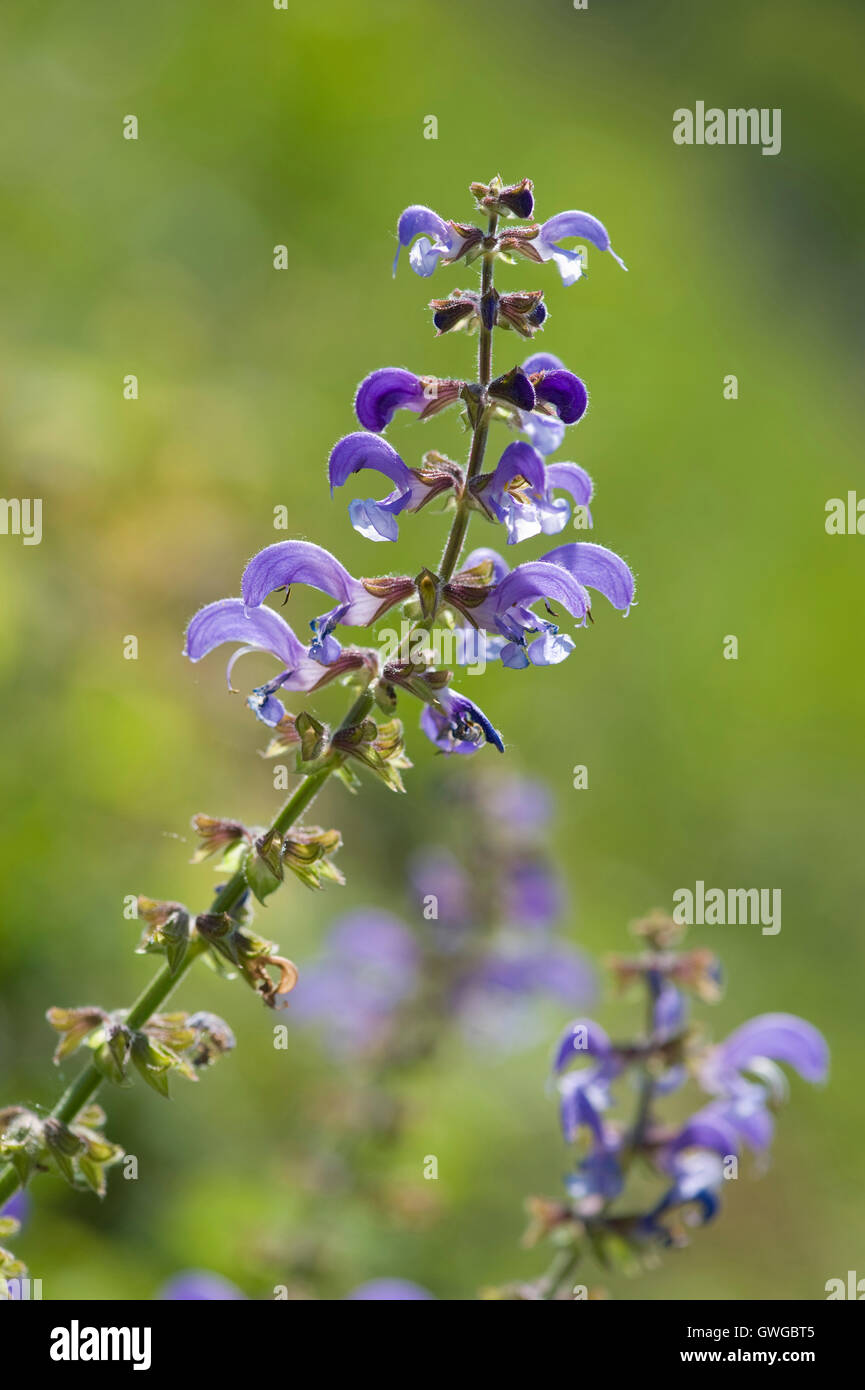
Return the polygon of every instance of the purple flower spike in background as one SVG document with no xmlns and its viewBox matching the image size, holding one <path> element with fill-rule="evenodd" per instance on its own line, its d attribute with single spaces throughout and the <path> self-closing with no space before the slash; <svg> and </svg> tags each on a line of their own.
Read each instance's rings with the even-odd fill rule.
<svg viewBox="0 0 865 1390">
<path fill-rule="evenodd" d="M 527 1204 L 532 1215 L 527 1244 L 554 1235 L 558 1252 L 548 1272 L 531 1286 L 508 1286 L 499 1297 L 569 1299 L 578 1268 L 592 1256 L 606 1269 L 616 1257 L 648 1267 L 658 1250 L 683 1247 L 693 1231 L 718 1215 L 725 1179 L 738 1176 L 743 1147 L 757 1151 L 763 1163 L 772 1137 L 773 1113 L 787 1098 L 787 1086 L 777 1064 L 784 1062 L 813 1084 L 826 1079 L 829 1048 L 816 1027 L 793 1015 L 776 1013 L 754 1017 L 713 1048 L 688 1024 L 684 990 L 709 1003 L 718 1000 L 719 966 L 706 949 L 679 950 L 683 927 L 659 911 L 632 925 L 645 947 L 639 954 L 612 958 L 611 965 L 620 988 L 642 987 L 648 1007 L 646 1032 L 615 1042 L 592 1020 L 580 1019 L 569 1025 L 555 1048 L 553 1067 L 565 1143 L 574 1146 L 574 1166 L 565 1181 L 566 1202 L 534 1197 Z M 663 1120 L 660 1107 L 671 1093 L 692 1081 L 713 1097 L 679 1124 Z M 646 1183 L 654 1173 L 656 1193 Z"/>
<path fill-rule="evenodd" d="M 592 965 L 556 931 L 565 906 L 563 888 L 544 850 L 542 826 L 534 815 L 527 824 L 504 822 L 492 813 L 499 788 L 524 786 L 528 796 L 538 789 L 531 784 L 504 783 L 492 772 L 465 785 L 465 797 L 449 814 L 460 853 L 432 845 L 413 861 L 410 884 L 415 928 L 381 909 L 367 909 L 339 920 L 329 934 L 322 953 L 307 967 L 292 997 L 291 1017 L 303 1025 L 315 1025 L 329 1051 L 339 1058 L 368 1059 L 378 1081 L 413 1058 L 427 1057 L 444 1041 L 451 1024 L 476 1049 L 499 1054 L 513 1052 L 540 1040 L 540 1008 L 570 1009 L 593 1000 L 597 987 Z"/>
</svg>

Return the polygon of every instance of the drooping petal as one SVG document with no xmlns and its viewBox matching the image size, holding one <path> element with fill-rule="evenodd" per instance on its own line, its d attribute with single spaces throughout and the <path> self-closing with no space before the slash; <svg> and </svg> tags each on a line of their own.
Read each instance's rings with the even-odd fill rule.
<svg viewBox="0 0 865 1390">
<path fill-rule="evenodd" d="M 593 483 L 589 474 L 579 464 L 563 461 L 547 465 L 546 472 L 547 483 L 550 491 L 559 490 L 567 491 L 580 506 L 587 506 L 593 494 Z"/>
<path fill-rule="evenodd" d="M 528 437 L 531 444 L 544 456 L 548 456 L 560 448 L 564 439 L 566 425 L 558 417 L 535 411 L 521 412 L 519 429 Z"/>
<path fill-rule="evenodd" d="M 228 598 L 207 605 L 194 615 L 187 628 L 184 653 L 192 662 L 197 662 L 218 646 L 227 642 L 242 643 L 246 648 L 267 650 L 282 660 L 287 666 L 296 665 L 307 656 L 307 651 L 286 621 L 274 610 L 262 607 L 249 611 L 242 598 Z"/>
<path fill-rule="evenodd" d="M 582 259 L 578 252 L 569 251 L 557 244 L 564 239 L 575 238 L 589 242 L 601 251 L 608 251 L 623 269 L 627 269 L 620 257 L 613 251 L 607 230 L 599 220 L 585 212 L 570 210 L 553 216 L 541 225 L 539 233 L 533 244 L 543 260 L 554 260 L 565 284 L 573 284 L 582 274 Z"/>
<path fill-rule="evenodd" d="M 746 1070 L 753 1059 L 763 1057 L 792 1066 L 803 1079 L 812 1082 L 822 1082 L 827 1075 L 829 1058 L 828 1046 L 823 1036 L 812 1024 L 796 1016 L 783 1013 L 769 1013 L 752 1018 L 731 1034 L 718 1048 L 717 1060 L 723 1069 Z"/>
<path fill-rule="evenodd" d="M 561 633 L 552 625 L 546 625 L 540 635 L 526 645 L 526 652 L 529 664 L 537 666 L 547 666 L 561 664 L 575 648 L 575 641 L 567 634 Z"/>
<path fill-rule="evenodd" d="M 602 546 L 588 542 L 574 542 L 559 547 L 545 554 L 542 559 L 551 564 L 562 567 L 580 583 L 603 594 L 614 607 L 627 613 L 634 598 L 635 584 L 634 577 L 629 567 L 617 554 Z"/>
<path fill-rule="evenodd" d="M 424 383 L 416 376 L 407 370 L 393 367 L 380 369 L 367 376 L 358 389 L 355 399 L 355 410 L 358 420 L 366 431 L 381 432 L 387 427 L 397 409 L 407 409 L 418 413 L 428 404 L 424 392 Z"/>
</svg>

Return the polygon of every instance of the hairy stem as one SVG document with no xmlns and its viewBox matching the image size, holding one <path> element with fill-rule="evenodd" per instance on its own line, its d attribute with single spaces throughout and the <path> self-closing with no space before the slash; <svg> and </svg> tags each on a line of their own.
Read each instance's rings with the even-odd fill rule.
<svg viewBox="0 0 865 1390">
<path fill-rule="evenodd" d="M 191 942 L 181 967 L 172 974 L 167 964 L 162 967 L 131 1007 L 125 1021 L 129 1029 L 140 1030 L 171 995 L 197 958 L 208 948 L 200 938 Z M 344 755 L 334 754 L 326 766 L 307 776 L 282 808 L 270 828 L 273 833 L 284 836 L 311 803 L 328 778 L 344 761 Z M 65 1124 L 70 1124 L 93 1098 L 106 1078 L 93 1064 L 87 1064 L 62 1095 L 50 1113 Z M 217 891 L 210 908 L 211 914 L 230 912 L 242 898 L 247 889 L 246 878 L 241 868 Z M 364 688 L 338 727 L 343 730 L 363 720 L 373 706 L 373 696 Z M 21 1185 L 16 1170 L 10 1165 L 0 1173 L 0 1209 Z"/>
<path fill-rule="evenodd" d="M 469 483 L 481 471 L 488 435 L 487 390 L 491 380 L 492 364 L 492 328 L 485 325 L 484 303 L 490 304 L 493 294 L 493 270 L 495 253 L 493 247 L 497 224 L 497 216 L 491 214 L 486 237 L 482 271 L 481 300 L 482 312 L 479 333 L 478 360 L 478 379 L 481 390 L 477 419 L 470 452 L 463 496 L 459 501 L 440 567 L 440 579 L 443 584 L 450 580 L 459 561 L 469 521 Z"/>
</svg>

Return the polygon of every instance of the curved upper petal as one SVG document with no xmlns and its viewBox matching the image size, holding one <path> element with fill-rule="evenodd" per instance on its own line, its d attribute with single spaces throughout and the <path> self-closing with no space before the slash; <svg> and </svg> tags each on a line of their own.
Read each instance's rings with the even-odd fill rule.
<svg viewBox="0 0 865 1390">
<path fill-rule="evenodd" d="M 249 561 L 242 578 L 242 595 L 247 607 L 258 607 L 273 590 L 296 583 L 301 583 L 320 590 L 343 602 L 351 601 L 358 582 L 332 554 L 320 546 L 301 540 L 289 540 L 275 543 L 265 548 Z"/>
<path fill-rule="evenodd" d="M 306 649 L 285 620 L 274 610 L 264 607 L 248 610 L 243 598 L 230 598 L 211 603 L 197 612 L 189 623 L 186 633 L 184 653 L 191 661 L 197 662 L 218 646 L 227 642 L 238 642 L 249 648 L 259 648 L 270 652 L 290 666 L 294 666 L 307 656 Z"/>
<path fill-rule="evenodd" d="M 536 398 L 553 406 L 561 421 L 567 425 L 578 422 L 585 413 L 588 405 L 588 392 L 582 380 L 574 374 L 563 368 L 544 372 L 534 384 Z"/>
<path fill-rule="evenodd" d="M 590 1019 L 578 1019 L 569 1024 L 557 1044 L 553 1059 L 552 1068 L 555 1073 L 559 1073 L 580 1057 L 592 1057 L 598 1059 L 606 1059 L 612 1054 L 612 1045 L 606 1032 L 600 1025 Z"/>
<path fill-rule="evenodd" d="M 634 576 L 625 562 L 616 554 L 605 547 L 589 542 L 574 542 L 559 547 L 542 556 L 544 561 L 564 568 L 580 583 L 601 593 L 618 609 L 627 612 L 634 598 L 635 586 Z"/>
<path fill-rule="evenodd" d="M 350 476 L 365 469 L 372 469 L 387 476 L 401 492 L 410 490 L 414 478 L 408 467 L 393 447 L 379 435 L 363 431 L 349 434 L 338 441 L 331 452 L 328 467 L 329 480 L 332 494 L 334 488 L 344 485 Z"/>
<path fill-rule="evenodd" d="M 546 470 L 547 485 L 550 491 L 559 490 L 567 491 L 579 505 L 587 506 L 593 494 L 593 483 L 589 474 L 578 464 L 571 462 L 557 462 L 547 465 Z"/>
<path fill-rule="evenodd" d="M 573 238 L 588 241 L 601 251 L 608 251 L 623 269 L 627 269 L 620 257 L 613 251 L 608 233 L 604 225 L 592 215 L 579 210 L 570 210 L 555 215 L 542 224 L 538 235 L 533 244 L 544 260 L 553 259 L 558 249 L 557 243 L 564 239 Z"/>
<path fill-rule="evenodd" d="M 431 274 L 439 257 L 448 253 L 451 248 L 453 237 L 452 227 L 431 209 L 422 205 L 411 205 L 403 211 L 399 219 L 397 230 L 398 246 L 393 265 L 393 273 L 396 274 L 401 249 L 410 246 L 417 236 L 422 236 L 432 239 L 428 249 L 434 253 L 432 257 L 425 257 L 412 267 L 423 276 Z"/>
<path fill-rule="evenodd" d="M 423 381 L 405 369 L 390 367 L 376 370 L 365 378 L 358 388 L 354 404 L 357 417 L 364 429 L 375 432 L 384 430 L 397 409 L 403 408 L 415 411 L 422 411 L 426 403 Z"/>
<path fill-rule="evenodd" d="M 578 581 L 563 567 L 542 560 L 520 564 L 497 584 L 490 597 L 494 601 L 496 614 L 503 614 L 514 605 L 527 606 L 542 599 L 562 603 L 574 617 L 583 618 L 590 606 L 587 593 L 582 583 Z"/>
<path fill-rule="evenodd" d="M 814 1026 L 798 1016 L 782 1013 L 768 1013 L 753 1018 L 736 1030 L 718 1047 L 718 1060 L 724 1069 L 745 1070 L 754 1058 L 765 1057 L 791 1065 L 805 1080 L 816 1082 L 824 1080 L 828 1070 L 829 1055 L 828 1046 L 822 1034 Z"/>
</svg>

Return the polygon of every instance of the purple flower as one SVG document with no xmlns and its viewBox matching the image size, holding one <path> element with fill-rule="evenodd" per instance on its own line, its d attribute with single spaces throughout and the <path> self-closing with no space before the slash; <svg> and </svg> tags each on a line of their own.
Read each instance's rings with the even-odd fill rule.
<svg viewBox="0 0 865 1390">
<path fill-rule="evenodd" d="M 421 1286 L 406 1280 L 390 1278 L 383 1278 L 362 1283 L 346 1296 L 347 1300 L 364 1301 L 425 1301 L 434 1300 L 435 1296 Z"/>
<path fill-rule="evenodd" d="M 28 1215 L 30 1203 L 27 1194 L 20 1190 L 14 1194 L 0 1211 L 0 1217 L 13 1219 L 22 1225 Z"/>
<path fill-rule="evenodd" d="M 590 1131 L 594 1148 L 602 1150 L 612 1147 L 613 1139 L 602 1122 L 602 1112 L 611 1107 L 610 1083 L 621 1072 L 621 1062 L 608 1036 L 600 1026 L 590 1019 L 578 1019 L 568 1025 L 555 1050 L 552 1066 L 560 1099 L 560 1121 L 566 1141 L 573 1143 L 582 1127 Z M 589 1064 L 575 1069 L 572 1064 L 584 1057 Z"/>
<path fill-rule="evenodd" d="M 547 995 L 571 1006 L 588 1000 L 594 995 L 596 987 L 594 972 L 581 955 L 565 944 L 540 948 L 520 945 L 516 947 L 505 939 L 481 958 L 479 963 L 460 982 L 460 993 L 476 999 L 479 994 L 490 996 L 518 996 Z"/>
<path fill-rule="evenodd" d="M 575 283 L 583 273 L 582 259 L 579 252 L 569 251 L 558 244 L 560 240 L 573 238 L 588 241 L 600 250 L 609 252 L 623 269 L 627 269 L 620 257 L 613 251 L 608 233 L 602 223 L 588 213 L 572 210 L 557 214 L 542 224 L 538 235 L 532 244 L 544 261 L 553 260 L 566 286 Z"/>
<path fill-rule="evenodd" d="M 481 239 L 483 234 L 478 229 L 465 227 L 445 221 L 431 209 L 421 205 L 413 205 L 404 210 L 399 219 L 397 231 L 398 247 L 393 264 L 393 274 L 396 275 L 401 250 L 410 246 L 409 259 L 410 266 L 418 276 L 425 278 L 431 276 L 441 258 L 450 261 L 457 259 Z"/>
<path fill-rule="evenodd" d="M 495 793 L 485 807 L 485 812 L 506 830 L 517 837 L 543 830 L 552 817 L 552 801 L 549 790 L 543 783 L 524 778 L 512 778 L 496 784 Z M 482 552 L 474 552 L 470 560 Z"/>
<path fill-rule="evenodd" d="M 672 1237 L 658 1218 L 671 1209 L 695 1203 L 697 1213 L 695 1224 L 706 1224 L 717 1213 L 720 1203 L 718 1194 L 723 1178 L 723 1167 L 721 1158 L 717 1152 L 704 1148 L 677 1153 L 672 1164 L 674 1182 L 658 1203 L 640 1222 L 639 1229 L 643 1236 L 661 1240 L 665 1244 L 671 1243 Z"/>
<path fill-rule="evenodd" d="M 439 927 L 445 928 L 444 941 L 436 944 L 453 945 L 453 929 L 465 928 L 470 920 L 472 909 L 471 881 L 459 861 L 446 849 L 430 849 L 414 857 L 410 867 L 411 884 L 415 895 L 420 902 L 430 897 L 435 897 L 437 914 L 434 920 Z"/>
<path fill-rule="evenodd" d="M 493 744 L 501 753 L 505 752 L 501 735 L 480 708 L 466 697 L 453 690 L 444 689 L 437 697 L 442 710 L 426 706 L 421 716 L 421 728 L 427 736 L 443 753 L 473 754 L 485 742 Z"/>
<path fill-rule="evenodd" d="M 612 1144 L 612 1138 L 608 1133 L 603 1121 L 603 1112 L 611 1107 L 612 1103 L 606 1064 L 573 1071 L 558 1081 L 560 1123 L 566 1143 L 574 1143 L 583 1127 L 590 1132 L 594 1149 L 603 1150 Z"/>
<path fill-rule="evenodd" d="M 343 486 L 352 475 L 367 469 L 382 473 L 395 484 L 394 490 L 380 502 L 370 499 L 353 501 L 349 508 L 350 519 L 355 529 L 366 538 L 375 541 L 396 541 L 398 534 L 397 516 L 404 510 L 416 512 L 429 501 L 454 484 L 457 473 L 446 468 L 427 465 L 421 470 L 410 470 L 391 445 L 377 434 L 362 431 L 347 435 L 336 444 L 329 458 L 329 477 L 332 496 L 334 488 Z"/>
<path fill-rule="evenodd" d="M 590 1209 L 598 1210 L 605 1202 L 612 1201 L 620 1195 L 625 1185 L 625 1181 L 616 1149 L 605 1144 L 597 1144 L 578 1165 L 575 1172 L 565 1177 L 564 1184 L 571 1198 L 578 1202 L 584 1214 L 589 1214 Z"/>
<path fill-rule="evenodd" d="M 397 409 L 407 409 L 425 418 L 437 413 L 458 400 L 463 383 L 458 380 L 418 377 L 402 368 L 383 368 L 372 372 L 361 384 L 355 397 L 355 410 L 358 419 L 364 429 L 380 434 L 391 421 Z"/>
<path fill-rule="evenodd" d="M 365 378 L 358 389 L 355 400 L 355 411 L 360 424 L 367 430 L 381 433 L 390 422 L 397 409 L 407 409 L 417 413 L 422 412 L 427 404 L 424 381 L 402 368 L 384 368 L 375 371 Z"/>
<path fill-rule="evenodd" d="M 558 664 L 575 648 L 572 638 L 560 633 L 557 625 L 536 616 L 531 606 L 539 601 L 560 603 L 584 626 L 591 604 L 586 585 L 600 591 L 615 607 L 627 611 L 634 597 L 634 578 L 628 566 L 613 552 L 593 543 L 577 542 L 561 546 L 535 561 L 519 565 L 490 587 L 479 599 L 469 563 L 444 590 L 446 598 L 470 623 L 508 639 L 500 652 L 503 663 L 515 670 L 526 666 Z"/>
<path fill-rule="evenodd" d="M 523 857 L 508 861 L 501 886 L 505 914 L 508 921 L 537 930 L 551 926 L 561 914 L 563 903 L 563 892 L 560 878 L 544 859 Z"/>
<path fill-rule="evenodd" d="M 738 1028 L 721 1044 L 709 1050 L 698 1069 L 699 1080 L 706 1091 L 718 1097 L 711 1107 L 711 1114 L 722 1119 L 744 1142 L 757 1151 L 765 1151 L 771 1143 L 774 1126 L 770 1105 L 786 1096 L 786 1080 L 776 1063 L 783 1062 L 793 1067 L 803 1079 L 815 1083 L 825 1080 L 828 1070 L 828 1047 L 821 1033 L 808 1022 L 793 1015 L 777 1013 L 758 1016 Z"/>
<path fill-rule="evenodd" d="M 532 411 L 522 416 L 521 428 L 535 447 L 546 456 L 558 449 L 564 440 L 565 426 L 576 423 L 582 418 L 588 408 L 588 392 L 581 379 L 566 369 L 561 361 L 552 354 L 542 352 L 531 355 L 522 365 L 522 372 L 530 378 L 535 395 L 536 404 Z"/>
<path fill-rule="evenodd" d="M 321 547 L 305 541 L 295 540 L 274 543 L 258 553 L 247 565 L 242 580 L 243 601 L 248 607 L 258 608 L 272 591 L 298 583 L 321 590 L 337 600 L 337 606 L 311 624 L 315 637 L 311 653 L 322 652 L 329 663 L 340 651 L 336 642 L 328 644 L 327 640 L 336 626 L 370 626 L 391 607 L 409 596 L 415 589 L 414 582 L 405 576 L 362 580 L 354 578 L 334 556 Z"/>
<path fill-rule="evenodd" d="M 755 1017 L 742 1025 L 714 1050 L 708 1073 L 722 1090 L 729 1079 L 744 1071 L 751 1071 L 765 1058 L 792 1066 L 804 1080 L 814 1083 L 824 1081 L 828 1072 L 829 1052 L 825 1039 L 813 1025 L 796 1016 L 783 1013 L 770 1013 Z"/>
<path fill-rule="evenodd" d="M 650 971 L 646 978 L 651 992 L 653 1012 L 653 1031 L 661 1040 L 671 1037 L 681 1029 L 687 1017 L 687 1007 L 685 996 L 668 977 L 657 971 Z"/>
<path fill-rule="evenodd" d="M 415 992 L 419 979 L 420 957 L 416 940 L 410 929 L 394 916 L 383 911 L 371 910 L 354 912 L 338 922 L 327 939 L 321 956 L 304 970 L 291 996 L 291 1012 L 298 1021 L 325 1024 L 327 1045 L 340 1056 L 354 1056 L 378 1047 L 398 1006 Z"/>
<path fill-rule="evenodd" d="M 242 598 L 229 598 L 207 605 L 194 616 L 187 629 L 184 653 L 191 661 L 197 662 L 218 646 L 228 642 L 242 643 L 229 660 L 226 674 L 230 689 L 233 666 L 241 655 L 256 650 L 266 651 L 278 659 L 286 668 L 266 685 L 258 687 L 248 699 L 249 706 L 264 723 L 275 726 L 286 711 L 274 692 L 279 689 L 310 692 L 362 665 L 365 657 L 361 652 L 342 652 L 334 639 L 330 639 L 335 650 L 329 651 L 325 643 L 318 659 L 310 654 L 280 614 L 264 606 L 249 612 Z"/>
<path fill-rule="evenodd" d="M 529 444 L 516 442 L 506 448 L 493 472 L 478 479 L 471 486 L 476 499 L 492 519 L 506 524 L 509 545 L 540 533 L 553 534 L 562 531 L 570 516 L 570 505 L 565 499 L 553 497 L 557 490 L 567 491 L 579 505 L 587 507 L 594 487 L 589 475 L 576 463 L 564 462 L 547 465 L 538 450 Z"/>
<path fill-rule="evenodd" d="M 629 567 L 617 554 L 602 546 L 588 542 L 576 542 L 566 544 L 546 553 L 542 558 L 546 562 L 562 567 L 581 584 L 604 595 L 615 608 L 627 614 L 634 600 L 635 586 L 634 577 Z"/>
<path fill-rule="evenodd" d="M 606 1065 L 614 1058 L 614 1050 L 609 1038 L 603 1028 L 591 1019 L 578 1019 L 569 1024 L 560 1039 L 555 1051 L 552 1067 L 554 1074 L 559 1075 L 579 1059 L 586 1057 L 594 1058 Z"/>
<path fill-rule="evenodd" d="M 164 1284 L 156 1296 L 157 1300 L 164 1301 L 232 1301 L 245 1300 L 246 1296 L 238 1287 L 220 1275 L 204 1270 L 189 1270 L 178 1273 Z"/>
</svg>

